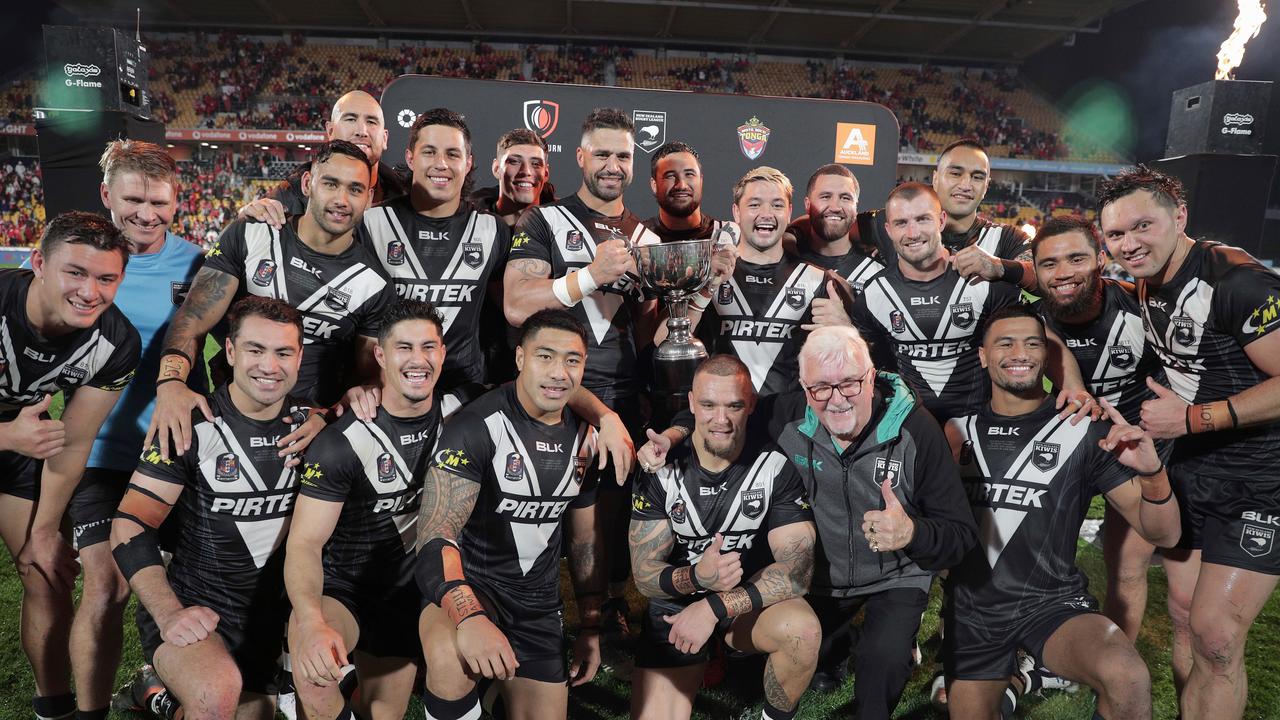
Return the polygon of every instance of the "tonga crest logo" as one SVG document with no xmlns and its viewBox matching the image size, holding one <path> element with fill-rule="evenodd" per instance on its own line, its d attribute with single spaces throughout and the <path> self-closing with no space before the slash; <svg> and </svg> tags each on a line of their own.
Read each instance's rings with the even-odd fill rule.
<svg viewBox="0 0 1280 720">
<path fill-rule="evenodd" d="M 760 517 L 764 510 L 765 505 L 763 488 L 744 491 L 741 495 L 743 515 L 751 519 L 756 519 Z"/>
<path fill-rule="evenodd" d="M 740 148 L 743 154 L 750 160 L 757 160 L 765 151 L 771 131 L 758 117 L 753 116 L 737 129 Z"/>
<path fill-rule="evenodd" d="M 239 476 L 239 461 L 238 456 L 233 453 L 227 452 L 222 454 L 217 457 L 215 465 L 215 479 L 222 482 L 230 482 L 236 480 Z"/>
<path fill-rule="evenodd" d="M 875 463 L 874 484 L 878 487 L 882 487 L 885 481 L 888 480 L 891 488 L 897 488 L 899 484 L 902 470 L 902 464 L 900 460 L 892 460 L 885 458 L 877 458 Z"/>
<path fill-rule="evenodd" d="M 536 100 L 524 100 L 523 107 L 523 121 L 526 128 L 538 134 L 541 138 L 546 139 L 557 129 L 560 108 L 559 103 L 548 100 Z"/>
<path fill-rule="evenodd" d="M 651 153 L 665 142 L 665 134 L 668 114 L 664 111 L 633 110 L 633 121 L 636 128 L 635 145 L 646 153 Z"/>
<path fill-rule="evenodd" d="M 1032 465 L 1043 472 L 1047 472 L 1058 466 L 1060 448 L 1060 444 L 1035 441 L 1033 449 Z"/>
</svg>

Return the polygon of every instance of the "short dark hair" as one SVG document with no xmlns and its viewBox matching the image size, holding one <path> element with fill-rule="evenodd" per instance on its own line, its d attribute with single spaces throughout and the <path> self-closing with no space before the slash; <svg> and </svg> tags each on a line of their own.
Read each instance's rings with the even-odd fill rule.
<svg viewBox="0 0 1280 720">
<path fill-rule="evenodd" d="M 433 125 L 439 125 L 458 129 L 463 135 L 467 155 L 472 156 L 472 139 L 471 132 L 465 120 L 465 116 L 455 111 L 445 108 L 432 108 L 418 115 L 409 129 L 408 147 L 411 152 L 415 149 L 419 133 L 423 128 Z"/>
<path fill-rule="evenodd" d="M 978 140 L 972 137 L 962 137 L 946 145 L 938 155 L 938 163 L 949 153 L 953 150 L 962 147 L 968 147 L 989 155 L 985 146 Z"/>
<path fill-rule="evenodd" d="M 600 129 L 608 129 L 623 130 L 631 134 L 634 139 L 636 131 L 635 126 L 631 118 L 624 111 L 614 108 L 595 108 L 585 118 L 582 125 L 582 132 L 583 136 L 590 132 Z"/>
<path fill-rule="evenodd" d="M 500 157 L 504 150 L 516 145 L 531 145 L 536 146 L 547 152 L 548 148 L 544 139 L 536 133 L 525 128 L 518 128 L 507 131 L 499 137 L 496 147 L 496 155 Z"/>
<path fill-rule="evenodd" d="M 749 369 L 739 358 L 731 354 L 719 353 L 710 356 L 699 363 L 694 371 L 694 377 L 703 374 L 708 374 L 725 377 L 740 376 L 746 379 L 748 385 L 753 387 Z"/>
<path fill-rule="evenodd" d="M 994 324 L 1002 320 L 1022 318 L 1030 318 L 1035 320 L 1039 326 L 1042 335 L 1046 334 L 1044 321 L 1040 316 L 1031 306 L 1019 302 L 999 308 L 985 319 L 980 334 L 981 343 L 985 344 L 987 336 Z"/>
<path fill-rule="evenodd" d="M 579 337 L 585 346 L 589 346 L 586 329 L 581 322 L 566 310 L 562 309 L 543 309 L 534 313 L 527 318 L 521 328 L 518 344 L 523 346 L 525 342 L 539 331 L 545 328 L 562 330 L 573 333 Z"/>
<path fill-rule="evenodd" d="M 252 317 L 259 317 L 272 322 L 291 325 L 297 328 L 299 345 L 301 346 L 303 338 L 302 316 L 297 309 L 280 299 L 249 295 L 233 304 L 227 314 L 228 332 L 227 336 L 234 341 L 238 334 L 245 319 Z"/>
<path fill-rule="evenodd" d="M 822 176 L 831 175 L 844 177 L 850 179 L 853 185 L 855 201 L 860 194 L 860 185 L 855 175 L 846 167 L 842 165 L 833 163 L 821 166 L 811 175 L 808 181 L 805 192 L 806 196 L 811 192 L 818 178 Z"/>
<path fill-rule="evenodd" d="M 922 195 L 926 195 L 932 197 L 936 204 L 941 205 L 937 193 L 931 185 L 919 182 L 912 181 L 899 184 L 891 190 L 886 199 L 885 204 L 886 209 L 892 200 L 901 198 L 904 201 L 911 201 Z"/>
<path fill-rule="evenodd" d="M 669 155 L 679 153 L 690 153 L 694 158 L 701 170 L 701 166 L 700 155 L 693 147 L 682 141 L 671 141 L 663 144 L 654 151 L 651 160 L 651 177 L 657 178 L 657 167 L 660 160 Z"/>
<path fill-rule="evenodd" d="M 1181 181 L 1175 177 L 1152 169 L 1143 164 L 1139 164 L 1103 181 L 1098 188 L 1096 195 L 1099 210 L 1116 201 L 1138 190 L 1144 190 L 1152 193 L 1158 203 L 1166 208 L 1175 209 L 1186 204 L 1185 190 Z"/>
<path fill-rule="evenodd" d="M 342 140 L 330 140 L 318 146 L 313 156 L 311 165 L 313 169 L 319 165 L 329 161 L 335 155 L 347 156 L 358 160 L 368 169 L 372 172 L 372 162 L 360 147 L 348 141 Z"/>
<path fill-rule="evenodd" d="M 130 254 L 130 246 L 122 231 L 107 218 L 99 214 L 81 211 L 70 211 L 59 215 L 46 225 L 39 243 L 39 249 L 46 258 L 52 255 L 57 248 L 65 244 L 75 244 L 88 245 L 100 251 L 118 252 L 122 259 L 122 269 L 127 265 Z"/>
<path fill-rule="evenodd" d="M 1079 232 L 1084 234 L 1095 254 L 1101 250 L 1101 238 L 1097 226 L 1091 221 L 1081 216 L 1074 215 L 1061 215 L 1052 217 L 1039 228 L 1031 243 L 1033 258 L 1041 242 L 1049 238 L 1073 232 Z"/>
<path fill-rule="evenodd" d="M 379 343 L 383 342 L 390 336 L 392 328 L 399 323 L 407 321 L 426 321 L 434 324 L 442 339 L 444 334 L 444 324 L 443 317 L 435 306 L 431 302 L 408 299 L 400 299 L 391 305 L 381 316 L 381 323 L 377 338 Z"/>
</svg>

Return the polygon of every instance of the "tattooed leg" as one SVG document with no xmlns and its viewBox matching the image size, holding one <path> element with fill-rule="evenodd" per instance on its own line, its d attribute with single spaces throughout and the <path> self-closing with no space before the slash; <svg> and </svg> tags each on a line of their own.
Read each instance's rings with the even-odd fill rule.
<svg viewBox="0 0 1280 720">
<path fill-rule="evenodd" d="M 803 599 L 791 599 L 739 618 L 735 621 L 726 637 L 728 644 L 739 651 L 765 653 L 769 655 L 763 679 L 765 696 L 770 705 L 781 710 L 794 710 L 811 679 L 816 667 L 821 635 L 821 627 L 816 615 Z"/>
</svg>

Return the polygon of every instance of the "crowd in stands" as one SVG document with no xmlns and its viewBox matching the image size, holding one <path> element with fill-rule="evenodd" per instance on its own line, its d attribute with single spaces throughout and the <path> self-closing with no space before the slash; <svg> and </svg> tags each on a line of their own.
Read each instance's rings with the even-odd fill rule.
<svg viewBox="0 0 1280 720">
<path fill-rule="evenodd" d="M 38 164 L 34 159 L 19 158 L 0 164 L 0 244 L 10 246 L 30 246 L 36 244 L 45 219 L 42 182 Z"/>
</svg>

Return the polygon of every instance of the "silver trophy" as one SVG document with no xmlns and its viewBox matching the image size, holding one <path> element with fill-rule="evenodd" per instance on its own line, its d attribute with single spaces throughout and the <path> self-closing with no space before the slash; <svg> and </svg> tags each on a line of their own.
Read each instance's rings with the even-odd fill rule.
<svg viewBox="0 0 1280 720">
<path fill-rule="evenodd" d="M 658 403 L 667 412 L 673 412 L 684 400 L 684 395 L 690 389 L 696 365 L 708 355 L 703 343 L 691 335 L 691 325 L 688 316 L 688 296 L 702 289 L 710 279 L 713 244 L 708 238 L 636 246 L 631 248 L 643 286 L 663 296 L 668 309 L 667 338 L 657 347 L 654 360 L 655 389 L 663 401 Z"/>
</svg>

